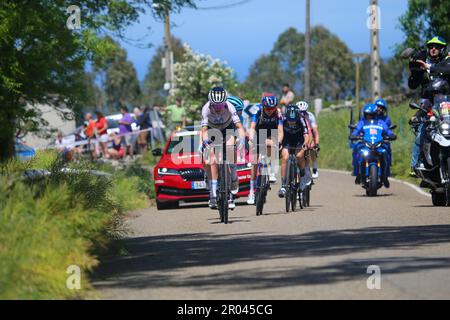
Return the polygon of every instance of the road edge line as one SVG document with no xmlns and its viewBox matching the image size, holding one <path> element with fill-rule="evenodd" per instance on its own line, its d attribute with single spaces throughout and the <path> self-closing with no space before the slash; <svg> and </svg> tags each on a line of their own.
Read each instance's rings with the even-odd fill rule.
<svg viewBox="0 0 450 320">
<path fill-rule="evenodd" d="M 432 196 L 421 189 L 417 186 L 405 181 L 394 178 L 390 178 L 391 181 L 405 185 L 409 187 L 418 193 L 429 198 Z M 332 173 L 345 174 L 351 174 L 351 172 L 338 170 L 332 169 L 321 169 L 319 170 Z"/>
</svg>

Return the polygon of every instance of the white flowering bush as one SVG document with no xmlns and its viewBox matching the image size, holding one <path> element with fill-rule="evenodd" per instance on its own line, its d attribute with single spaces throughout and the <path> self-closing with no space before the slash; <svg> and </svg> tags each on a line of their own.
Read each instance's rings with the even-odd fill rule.
<svg viewBox="0 0 450 320">
<path fill-rule="evenodd" d="M 170 99 L 173 100 L 177 97 L 181 97 L 188 112 L 188 116 L 193 120 L 197 120 L 201 117 L 200 112 L 201 107 L 206 103 L 209 91 L 213 86 L 220 85 L 224 87 L 229 91 L 234 91 L 237 87 L 237 82 L 234 70 L 224 62 L 207 55 L 196 53 L 185 43 L 184 48 L 185 52 L 183 62 L 174 64 L 175 84 L 175 89 L 171 90 Z"/>
</svg>

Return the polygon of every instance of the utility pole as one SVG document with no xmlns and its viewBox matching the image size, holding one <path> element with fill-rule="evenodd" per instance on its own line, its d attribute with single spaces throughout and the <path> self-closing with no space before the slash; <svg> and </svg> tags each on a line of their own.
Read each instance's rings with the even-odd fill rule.
<svg viewBox="0 0 450 320">
<path fill-rule="evenodd" d="M 310 98 L 310 37 L 311 33 L 310 22 L 310 0 L 306 0 L 306 21 L 305 44 L 305 57 L 304 86 L 304 100 L 309 102 Z"/>
<path fill-rule="evenodd" d="M 370 4 L 369 11 L 370 16 L 369 27 L 371 35 L 371 86 L 372 102 L 380 98 L 381 92 L 381 80 L 380 67 L 379 34 L 380 26 L 378 0 L 370 0 Z"/>
<path fill-rule="evenodd" d="M 360 76 L 361 72 L 360 71 L 361 67 L 361 63 L 364 58 L 368 57 L 368 54 L 362 53 L 358 54 L 353 54 L 353 57 L 356 61 L 356 80 L 355 78 L 356 84 L 355 94 L 356 106 L 359 116 L 361 113 L 360 94 Z"/>
<path fill-rule="evenodd" d="M 174 83 L 174 75 L 173 64 L 174 60 L 173 56 L 172 39 L 170 25 L 170 15 L 169 0 L 166 0 L 163 5 L 164 5 L 164 12 L 165 34 L 165 74 L 166 84 L 165 86 L 167 91 L 172 90 Z"/>
</svg>

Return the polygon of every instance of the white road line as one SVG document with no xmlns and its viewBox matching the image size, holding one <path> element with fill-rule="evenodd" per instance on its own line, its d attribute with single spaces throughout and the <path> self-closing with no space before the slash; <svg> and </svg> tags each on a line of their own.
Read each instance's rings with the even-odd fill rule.
<svg viewBox="0 0 450 320">
<path fill-rule="evenodd" d="M 418 193 L 429 198 L 431 198 L 431 195 L 427 193 L 420 188 L 408 182 L 400 180 L 394 178 L 390 178 L 391 181 L 395 181 L 394 182 L 403 184 L 409 187 Z M 329 169 L 321 169 L 319 170 L 332 173 L 345 174 L 351 174 L 351 172 L 337 170 Z"/>
</svg>

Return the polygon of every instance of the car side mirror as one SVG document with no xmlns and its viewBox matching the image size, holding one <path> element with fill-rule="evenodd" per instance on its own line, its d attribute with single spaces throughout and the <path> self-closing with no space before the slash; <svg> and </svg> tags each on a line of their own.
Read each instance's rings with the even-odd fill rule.
<svg viewBox="0 0 450 320">
<path fill-rule="evenodd" d="M 154 157 L 158 157 L 162 156 L 162 150 L 161 148 L 157 148 L 152 150 L 152 154 Z"/>
</svg>

